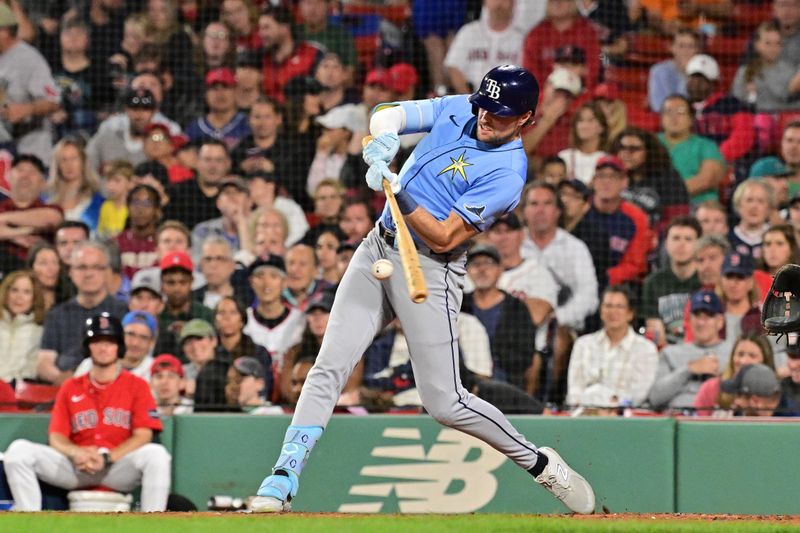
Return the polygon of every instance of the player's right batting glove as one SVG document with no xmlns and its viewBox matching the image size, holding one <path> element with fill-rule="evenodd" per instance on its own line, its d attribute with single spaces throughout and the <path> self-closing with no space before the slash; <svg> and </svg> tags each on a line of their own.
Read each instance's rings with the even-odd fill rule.
<svg viewBox="0 0 800 533">
<path fill-rule="evenodd" d="M 363 160 L 370 166 L 380 161 L 387 164 L 391 162 L 399 150 L 400 145 L 399 136 L 395 133 L 385 133 L 376 137 L 363 148 L 362 153 Z"/>
<path fill-rule="evenodd" d="M 377 161 L 376 163 L 372 164 L 366 174 L 366 181 L 369 187 L 374 190 L 379 192 L 383 192 L 383 187 L 382 182 L 385 177 L 390 183 L 392 188 L 392 192 L 396 194 L 400 189 L 400 181 L 398 175 L 390 171 L 387 164 L 382 161 Z"/>
</svg>

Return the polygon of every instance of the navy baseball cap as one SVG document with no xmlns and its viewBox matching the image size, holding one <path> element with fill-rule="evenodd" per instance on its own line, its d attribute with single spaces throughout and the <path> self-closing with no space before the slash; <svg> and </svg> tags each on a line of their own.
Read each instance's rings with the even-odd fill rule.
<svg viewBox="0 0 800 533">
<path fill-rule="evenodd" d="M 585 201 L 591 196 L 591 189 L 583 182 L 577 179 L 569 179 L 559 182 L 557 187 L 559 191 L 565 187 L 569 187 L 582 196 Z"/>
<path fill-rule="evenodd" d="M 748 394 L 763 397 L 770 396 L 780 391 L 780 385 L 776 374 L 774 370 L 763 364 L 752 364 L 741 367 L 735 376 L 729 379 L 722 381 L 720 387 L 722 391 L 731 394 Z"/>
<path fill-rule="evenodd" d="M 743 255 L 736 252 L 731 252 L 725 256 L 721 271 L 723 276 L 731 275 L 736 275 L 744 277 L 749 277 L 753 275 L 754 267 L 751 256 L 747 255 Z"/>
<path fill-rule="evenodd" d="M 518 230 L 522 229 L 522 224 L 517 216 L 514 212 L 510 212 L 497 219 L 492 226 L 493 227 L 500 225 L 506 225 L 509 229 L 514 230 Z"/>
<path fill-rule="evenodd" d="M 248 356 L 243 356 L 234 360 L 233 365 L 234 369 L 242 376 L 251 376 L 257 379 L 265 379 L 265 371 L 263 366 L 256 358 Z"/>
<path fill-rule="evenodd" d="M 470 248 L 467 254 L 467 265 L 477 256 L 487 256 L 494 260 L 497 264 L 501 263 L 500 255 L 497 249 L 491 245 L 483 243 L 479 243 Z"/>
<path fill-rule="evenodd" d="M 282 257 L 271 254 L 268 258 L 264 259 L 258 258 L 249 266 L 249 275 L 253 275 L 258 269 L 267 267 L 276 269 L 285 275 L 286 271 L 285 263 Z"/>
<path fill-rule="evenodd" d="M 690 306 L 690 312 L 693 314 L 701 312 L 705 312 L 714 315 L 723 313 L 723 309 L 721 301 L 715 292 L 707 290 L 701 290 L 692 295 Z"/>
<path fill-rule="evenodd" d="M 330 291 L 323 291 L 315 296 L 309 303 L 306 309 L 306 313 L 309 313 L 315 310 L 321 310 L 330 314 L 334 300 L 334 294 Z"/>
</svg>

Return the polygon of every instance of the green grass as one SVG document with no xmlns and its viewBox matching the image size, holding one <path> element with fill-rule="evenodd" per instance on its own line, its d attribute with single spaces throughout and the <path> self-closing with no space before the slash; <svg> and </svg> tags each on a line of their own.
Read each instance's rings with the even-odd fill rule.
<svg viewBox="0 0 800 533">
<path fill-rule="evenodd" d="M 799 524 L 741 520 L 698 520 L 651 518 L 647 515 L 631 518 L 616 518 L 612 516 L 577 519 L 567 516 L 507 515 L 318 515 L 286 514 L 282 515 L 206 514 L 143 515 L 139 514 L 105 515 L 59 513 L 40 513 L 32 514 L 0 513 L 0 532 L 43 533 L 85 533 L 100 532 L 104 533 L 213 532 L 231 533 L 277 531 L 284 533 L 373 532 L 383 533 L 440 532 L 514 532 L 518 531 L 553 532 L 660 532 L 707 531 L 754 532 L 797 531 Z"/>
</svg>

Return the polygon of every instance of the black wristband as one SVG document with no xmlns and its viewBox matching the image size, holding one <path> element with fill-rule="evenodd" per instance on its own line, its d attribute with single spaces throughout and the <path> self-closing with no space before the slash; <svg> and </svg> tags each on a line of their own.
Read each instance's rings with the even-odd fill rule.
<svg viewBox="0 0 800 533">
<path fill-rule="evenodd" d="M 104 462 L 104 468 L 106 468 L 110 467 L 113 463 L 113 461 L 111 460 L 109 452 L 103 452 L 102 455 Z"/>
</svg>

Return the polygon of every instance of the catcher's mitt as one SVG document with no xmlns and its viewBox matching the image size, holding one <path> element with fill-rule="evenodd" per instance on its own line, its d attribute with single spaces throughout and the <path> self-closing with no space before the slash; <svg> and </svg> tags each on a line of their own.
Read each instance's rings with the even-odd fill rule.
<svg viewBox="0 0 800 533">
<path fill-rule="evenodd" d="M 762 324 L 768 334 L 783 334 L 800 332 L 800 266 L 793 264 L 782 266 L 775 275 L 769 292 L 762 308 L 761 319 Z"/>
</svg>

